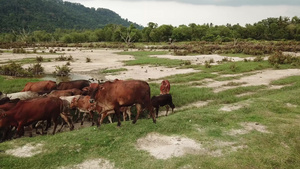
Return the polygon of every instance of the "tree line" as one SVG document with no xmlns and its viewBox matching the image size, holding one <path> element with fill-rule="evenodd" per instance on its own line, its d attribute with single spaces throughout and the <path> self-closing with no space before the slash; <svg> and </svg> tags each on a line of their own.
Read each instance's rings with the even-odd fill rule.
<svg viewBox="0 0 300 169">
<path fill-rule="evenodd" d="M 114 24 L 107 24 L 104 28 L 79 30 L 73 29 L 63 29 L 59 28 L 52 32 L 48 32 L 45 30 L 39 30 L 31 32 L 24 30 L 18 32 L 14 31 L 7 33 L 0 33 L 0 42 L 25 42 L 29 43 L 50 42 L 76 43 L 91 42 L 124 42 L 128 43 L 139 42 L 172 42 L 193 41 L 226 42 L 232 41 L 234 42 L 240 39 L 253 40 L 293 40 L 300 41 L 300 18 L 296 16 L 292 17 L 280 17 L 276 18 L 268 18 L 253 24 L 246 24 L 244 27 L 238 24 L 230 25 L 232 24 L 223 25 L 203 24 L 201 25 L 193 23 L 186 25 L 175 26 L 169 25 L 159 25 L 150 21 L 147 26 L 141 29 L 138 28 L 133 24 L 127 27 L 122 25 Z"/>
</svg>

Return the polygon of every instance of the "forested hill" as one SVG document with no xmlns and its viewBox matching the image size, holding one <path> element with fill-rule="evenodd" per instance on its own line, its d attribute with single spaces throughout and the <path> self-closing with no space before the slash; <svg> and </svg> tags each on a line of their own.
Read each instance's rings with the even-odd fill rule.
<svg viewBox="0 0 300 169">
<path fill-rule="evenodd" d="M 48 32 L 53 32 L 56 28 L 69 29 L 89 29 L 102 28 L 108 24 L 119 24 L 124 26 L 128 26 L 133 23 L 122 18 L 116 13 L 108 9 L 98 8 L 99 9 L 92 8 L 88 8 L 80 4 L 59 0 L 0 0 L 0 33 L 24 30 L 34 31 L 37 30 L 45 30 Z M 142 27 L 134 23 L 137 28 L 141 28 Z"/>
</svg>

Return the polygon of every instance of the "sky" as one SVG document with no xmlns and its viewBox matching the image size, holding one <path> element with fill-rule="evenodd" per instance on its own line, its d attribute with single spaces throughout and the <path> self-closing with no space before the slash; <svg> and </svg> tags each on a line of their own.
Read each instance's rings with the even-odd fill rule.
<svg viewBox="0 0 300 169">
<path fill-rule="evenodd" d="M 199 24 L 200 25 L 210 23 L 214 25 L 238 24 L 244 26 L 247 24 L 253 24 L 265 19 L 273 17 L 277 18 L 281 16 L 291 18 L 295 16 L 300 17 L 300 0 L 63 0 L 70 2 L 79 3 L 87 7 L 102 8 L 110 9 L 118 14 L 123 18 L 136 23 L 145 27 L 147 26 L 149 22 L 157 23 L 158 26 L 165 25 L 179 26 L 180 25 L 188 25 L 191 23 Z"/>
</svg>

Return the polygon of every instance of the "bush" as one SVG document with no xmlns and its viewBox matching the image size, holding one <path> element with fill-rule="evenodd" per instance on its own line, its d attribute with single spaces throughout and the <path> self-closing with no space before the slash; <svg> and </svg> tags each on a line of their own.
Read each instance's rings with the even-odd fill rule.
<svg viewBox="0 0 300 169">
<path fill-rule="evenodd" d="M 33 76 L 29 71 L 23 68 L 22 69 L 22 65 L 14 62 L 12 61 L 10 64 L 4 65 L 0 67 L 0 74 L 3 75 L 13 76 L 20 77 L 26 77 Z"/>
<path fill-rule="evenodd" d="M 59 57 L 54 60 L 61 61 L 73 61 L 73 58 L 70 54 L 68 57 L 63 55 L 60 55 Z"/>
<path fill-rule="evenodd" d="M 56 66 L 55 69 L 56 70 L 52 73 L 56 76 L 68 76 L 71 71 L 71 67 L 70 69 L 67 65 L 62 65 L 64 66 L 59 67 L 61 66 Z"/>
<path fill-rule="evenodd" d="M 44 74 L 44 69 L 41 65 L 40 63 L 36 63 L 38 64 L 34 64 L 28 68 L 28 72 L 29 72 L 34 75 L 39 75 Z"/>
<path fill-rule="evenodd" d="M 91 62 L 91 60 L 88 56 L 86 59 L 87 64 L 89 62 Z"/>
<path fill-rule="evenodd" d="M 300 58 L 298 57 L 294 57 L 290 55 L 285 55 L 281 52 L 275 52 L 275 53 L 271 55 L 268 59 L 269 63 L 273 65 L 278 64 L 286 64 L 299 65 L 300 63 Z"/>
<path fill-rule="evenodd" d="M 37 56 L 36 59 L 37 62 L 43 62 L 43 57 L 41 56 Z"/>
</svg>

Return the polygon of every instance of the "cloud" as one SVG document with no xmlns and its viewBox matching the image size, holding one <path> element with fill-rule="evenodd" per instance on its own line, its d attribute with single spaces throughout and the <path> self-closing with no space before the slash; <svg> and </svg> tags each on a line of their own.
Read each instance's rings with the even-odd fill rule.
<svg viewBox="0 0 300 169">
<path fill-rule="evenodd" d="M 293 5 L 300 6 L 300 1 L 298 0 L 160 0 L 159 2 L 165 1 L 182 3 L 198 5 L 208 5 L 227 6 L 255 6 L 260 5 L 264 6 L 269 5 L 290 5 L 295 6 Z M 115 1 L 124 1 L 133 2 L 152 1 L 159 1 L 157 0 L 112 0 Z"/>
</svg>

